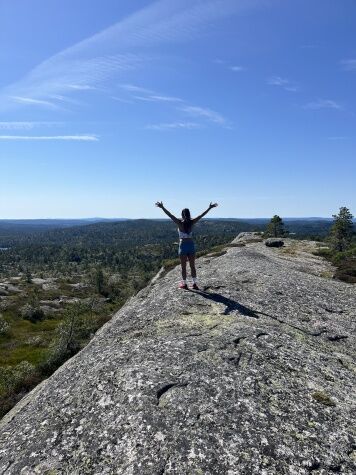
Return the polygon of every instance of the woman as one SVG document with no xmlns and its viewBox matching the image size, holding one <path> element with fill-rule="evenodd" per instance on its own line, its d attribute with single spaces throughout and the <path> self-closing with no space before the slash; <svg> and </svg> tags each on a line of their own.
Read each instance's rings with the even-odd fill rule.
<svg viewBox="0 0 356 475">
<path fill-rule="evenodd" d="M 186 208 L 182 210 L 182 219 L 178 219 L 165 208 L 162 202 L 157 202 L 156 206 L 162 209 L 178 226 L 179 242 L 179 248 L 178 253 L 180 257 L 182 272 L 182 280 L 179 286 L 182 289 L 188 289 L 186 278 L 187 274 L 186 268 L 187 264 L 187 260 L 189 260 L 193 282 L 192 289 L 198 290 L 195 263 L 195 249 L 194 242 L 192 238 L 192 229 L 194 225 L 214 207 L 219 205 L 216 203 L 210 203 L 209 208 L 196 218 L 192 219 L 191 218 L 189 209 Z"/>
</svg>

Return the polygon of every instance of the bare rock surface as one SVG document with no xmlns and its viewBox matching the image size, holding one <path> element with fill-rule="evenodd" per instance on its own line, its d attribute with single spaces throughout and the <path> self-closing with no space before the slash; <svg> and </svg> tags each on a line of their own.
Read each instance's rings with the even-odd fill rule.
<svg viewBox="0 0 356 475">
<path fill-rule="evenodd" d="M 89 474 L 164 475 L 171 474 L 216 475 L 255 475 L 352 474 L 356 473 L 355 406 L 355 335 L 356 287 L 330 279 L 330 264 L 310 254 L 317 244 L 286 240 L 283 249 L 268 248 L 262 242 L 248 243 L 243 247 L 227 247 L 225 254 L 196 260 L 202 291 L 183 291 L 176 289 L 180 276 L 178 267 L 138 293 L 96 335 L 90 344 L 22 400 L 3 420 L 0 426 L 0 474 Z"/>
</svg>

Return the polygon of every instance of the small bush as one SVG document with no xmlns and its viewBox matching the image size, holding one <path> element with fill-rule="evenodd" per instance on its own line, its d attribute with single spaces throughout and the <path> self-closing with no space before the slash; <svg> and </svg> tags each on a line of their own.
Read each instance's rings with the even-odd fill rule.
<svg viewBox="0 0 356 475">
<path fill-rule="evenodd" d="M 22 318 L 31 321 L 32 323 L 36 323 L 38 321 L 42 321 L 45 317 L 43 310 L 39 307 L 34 307 L 29 304 L 25 304 L 21 309 L 21 314 Z"/>
<path fill-rule="evenodd" d="M 0 367 L 0 418 L 4 415 L 20 400 L 24 393 L 32 389 L 35 385 L 39 383 L 42 378 L 38 373 L 33 365 L 26 361 L 23 361 L 15 366 Z"/>
<path fill-rule="evenodd" d="M 8 322 L 6 321 L 2 315 L 1 313 L 0 315 L 0 336 L 3 335 L 7 334 L 10 328 L 10 326 Z"/>
</svg>

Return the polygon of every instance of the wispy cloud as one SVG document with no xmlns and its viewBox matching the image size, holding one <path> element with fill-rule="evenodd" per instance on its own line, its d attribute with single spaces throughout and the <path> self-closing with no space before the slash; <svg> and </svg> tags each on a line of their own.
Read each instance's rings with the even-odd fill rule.
<svg viewBox="0 0 356 475">
<path fill-rule="evenodd" d="M 283 78 L 279 76 L 273 76 L 267 79 L 267 84 L 273 86 L 279 87 L 289 92 L 296 92 L 300 89 L 299 88 L 294 82 L 289 80 L 290 79 Z"/>
<path fill-rule="evenodd" d="M 112 99 L 118 102 L 129 104 L 133 104 L 133 102 L 134 101 L 130 100 L 123 98 L 115 96 L 111 96 Z"/>
<path fill-rule="evenodd" d="M 96 87 L 83 84 L 69 84 L 66 86 L 70 89 L 81 91 L 90 90 L 96 90 Z"/>
<path fill-rule="evenodd" d="M 155 94 L 153 93 L 155 92 L 151 90 L 143 87 L 132 84 L 121 84 L 120 87 L 125 90 L 132 93 Z"/>
<path fill-rule="evenodd" d="M 345 71 L 356 71 L 356 59 L 345 59 L 340 62 L 342 67 Z"/>
<path fill-rule="evenodd" d="M 226 119 L 220 114 L 208 108 L 206 108 L 195 106 L 185 106 L 180 108 L 180 110 L 194 117 L 198 117 L 206 119 L 209 121 L 219 124 L 224 124 L 226 123 Z"/>
<path fill-rule="evenodd" d="M 246 68 L 242 66 L 238 66 L 234 65 L 236 66 L 230 66 L 230 68 L 228 68 L 235 72 L 241 72 L 246 71 Z"/>
<path fill-rule="evenodd" d="M 104 30 L 66 49 L 44 61 L 27 74 L 24 78 L 0 91 L 0 104 L 3 109 L 14 103 L 14 98 L 22 98 L 15 103 L 48 107 L 54 107 L 53 101 L 47 100 L 49 96 L 85 91 L 104 83 L 114 75 L 141 67 L 150 58 L 147 53 L 148 49 L 160 44 L 190 40 L 200 34 L 201 30 L 210 25 L 212 20 L 216 21 L 229 15 L 260 6 L 266 0 L 207 0 L 203 2 L 199 0 L 159 0 L 123 19 Z"/>
<path fill-rule="evenodd" d="M 184 100 L 180 98 L 176 97 L 168 96 L 155 95 L 141 96 L 134 95 L 133 98 L 141 101 L 150 102 L 162 102 L 171 103 L 184 102 Z"/>
<path fill-rule="evenodd" d="M 155 95 L 151 95 L 150 98 L 155 101 L 162 102 L 183 102 L 183 99 L 177 97 L 169 96 Z"/>
<path fill-rule="evenodd" d="M 228 127 L 227 120 L 219 113 L 209 108 L 193 105 L 184 99 L 175 96 L 171 96 L 156 92 L 150 89 L 132 84 L 120 85 L 125 90 L 130 93 L 131 93 L 130 98 L 135 101 L 140 101 L 150 103 L 164 103 L 168 106 L 174 106 L 174 110 L 190 115 L 192 117 L 203 119 L 216 124 Z M 192 122 L 182 121 L 178 121 L 168 124 L 159 124 L 145 127 L 160 130 L 166 128 L 192 128 Z M 193 127 L 196 128 L 198 124 L 194 123 Z M 140 92 L 140 95 L 135 94 Z"/>
<path fill-rule="evenodd" d="M 43 106 L 47 107 L 48 108 L 55 109 L 59 107 L 54 103 L 47 100 L 40 99 L 36 99 L 29 97 L 14 96 L 10 96 L 10 99 L 17 103 L 28 105 Z"/>
<path fill-rule="evenodd" d="M 242 72 L 247 70 L 247 68 L 243 66 L 239 65 L 231 65 L 230 62 L 222 59 L 216 59 L 212 61 L 216 64 L 223 65 L 233 72 Z"/>
<path fill-rule="evenodd" d="M 327 99 L 318 99 L 318 100 L 311 102 L 308 103 L 304 105 L 304 109 L 317 110 L 322 109 L 343 110 L 343 107 L 337 102 L 333 100 Z"/>
<path fill-rule="evenodd" d="M 185 129 L 191 130 L 194 129 L 198 129 L 202 127 L 202 125 L 197 123 L 191 122 L 175 122 L 171 123 L 167 123 L 155 124 L 148 125 L 145 127 L 146 129 L 160 131 L 164 130 Z"/>
<path fill-rule="evenodd" d="M 27 121 L 8 121 L 6 122 L 0 122 L 0 130 L 31 130 L 35 128 L 42 127 L 47 127 L 60 126 L 64 124 L 60 122 L 43 122 L 37 121 L 39 122 Z"/>
<path fill-rule="evenodd" d="M 97 135 L 80 135 L 44 136 L 34 136 L 12 135 L 0 135 L 0 140 L 15 141 L 90 141 L 88 142 L 98 141 L 99 139 Z"/>
</svg>

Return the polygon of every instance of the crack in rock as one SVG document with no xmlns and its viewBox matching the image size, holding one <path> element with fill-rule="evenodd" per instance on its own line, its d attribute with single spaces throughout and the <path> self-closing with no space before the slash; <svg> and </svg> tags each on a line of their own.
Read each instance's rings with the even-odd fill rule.
<svg viewBox="0 0 356 475">
<path fill-rule="evenodd" d="M 160 405 L 162 397 L 173 388 L 176 387 L 185 387 L 189 384 L 187 383 L 170 383 L 163 386 L 159 389 L 158 388 L 156 396 L 157 398 L 157 405 Z"/>
</svg>

